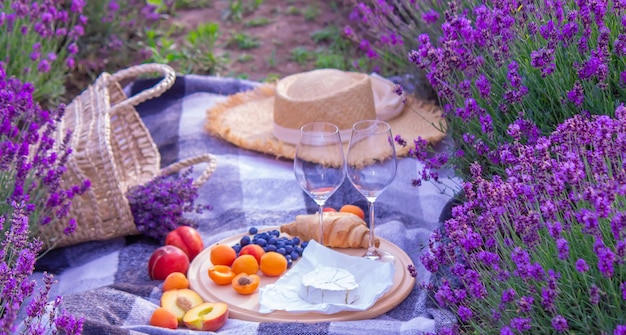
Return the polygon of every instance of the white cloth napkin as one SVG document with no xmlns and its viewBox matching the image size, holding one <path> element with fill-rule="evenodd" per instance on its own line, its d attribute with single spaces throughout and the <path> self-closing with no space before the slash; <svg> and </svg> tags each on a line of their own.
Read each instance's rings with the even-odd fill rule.
<svg viewBox="0 0 626 335">
<path fill-rule="evenodd" d="M 346 255 L 321 245 L 312 239 L 305 250 L 301 259 L 285 274 L 277 281 L 260 289 L 259 305 L 260 303 L 259 313 L 270 313 L 276 310 L 283 310 L 291 312 L 315 312 L 327 314 L 331 314 L 343 311 L 363 311 L 369 308 L 392 287 L 395 270 L 394 264 L 374 261 L 355 256 Z M 330 267 L 343 268 L 353 274 L 358 285 L 356 292 L 359 298 L 353 304 L 311 304 L 300 298 L 298 293 L 302 284 L 302 276 L 317 268 L 325 266 Z"/>
</svg>

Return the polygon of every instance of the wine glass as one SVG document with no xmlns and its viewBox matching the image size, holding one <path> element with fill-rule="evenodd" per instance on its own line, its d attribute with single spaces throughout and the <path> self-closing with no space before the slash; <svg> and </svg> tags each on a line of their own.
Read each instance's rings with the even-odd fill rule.
<svg viewBox="0 0 626 335">
<path fill-rule="evenodd" d="M 294 161 L 294 172 L 296 179 L 301 187 L 316 203 L 319 207 L 319 243 L 324 245 L 323 222 L 323 210 L 325 202 L 341 185 L 345 178 L 345 161 L 342 143 L 338 127 L 332 123 L 324 122 L 312 122 L 302 126 L 300 130 L 300 137 L 296 149 Z"/>
<path fill-rule="evenodd" d="M 347 176 L 356 189 L 367 199 L 369 210 L 369 230 L 370 236 L 368 249 L 363 257 L 380 261 L 393 261 L 393 255 L 377 248 L 375 244 L 375 218 L 374 203 L 377 198 L 395 179 L 397 168 L 397 162 L 394 142 L 389 124 L 379 120 L 364 120 L 356 122 L 353 126 L 347 156 Z"/>
</svg>

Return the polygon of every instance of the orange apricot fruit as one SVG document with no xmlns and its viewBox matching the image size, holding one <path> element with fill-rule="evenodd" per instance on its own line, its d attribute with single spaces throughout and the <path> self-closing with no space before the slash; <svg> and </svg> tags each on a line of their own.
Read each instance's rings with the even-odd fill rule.
<svg viewBox="0 0 626 335">
<path fill-rule="evenodd" d="M 232 271 L 230 267 L 225 265 L 214 265 L 208 269 L 208 275 L 216 284 L 221 285 L 226 285 L 231 283 L 236 274 Z"/>
<path fill-rule="evenodd" d="M 344 205 L 340 208 L 339 212 L 351 213 L 358 216 L 362 219 L 364 220 L 365 218 L 365 214 L 363 210 L 359 207 L 355 205 L 347 204 L 345 205 Z"/>
<path fill-rule="evenodd" d="M 235 259 L 232 265 L 232 271 L 237 275 L 241 273 L 252 274 L 257 274 L 259 267 L 259 265 L 255 257 L 251 255 L 241 255 Z"/>
<path fill-rule="evenodd" d="M 231 266 L 237 255 L 236 251 L 232 247 L 225 244 L 216 244 L 211 248 L 210 255 L 210 260 L 213 265 L 222 265 Z"/>
<path fill-rule="evenodd" d="M 174 289 L 182 289 L 189 288 L 189 282 L 185 274 L 181 272 L 172 272 L 164 279 L 162 290 L 166 291 Z"/>
<path fill-rule="evenodd" d="M 261 258 L 260 269 L 263 274 L 274 277 L 279 276 L 284 273 L 287 269 L 288 264 L 285 256 L 277 252 L 270 251 L 264 254 Z"/>
<path fill-rule="evenodd" d="M 245 295 L 250 295 L 256 291 L 260 283 L 260 277 L 255 274 L 251 274 L 239 273 L 232 281 L 232 286 L 235 291 L 240 294 Z"/>
<path fill-rule="evenodd" d="M 165 328 L 174 329 L 178 329 L 178 320 L 176 316 L 172 312 L 167 309 L 163 307 L 158 307 L 153 313 L 150 319 L 150 325 Z"/>
</svg>

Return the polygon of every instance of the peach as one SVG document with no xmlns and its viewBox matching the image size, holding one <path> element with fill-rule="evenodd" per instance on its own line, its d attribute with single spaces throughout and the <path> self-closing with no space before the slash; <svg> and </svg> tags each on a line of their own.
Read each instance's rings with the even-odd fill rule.
<svg viewBox="0 0 626 335">
<path fill-rule="evenodd" d="M 150 325 L 165 328 L 173 329 L 177 329 L 179 322 L 174 314 L 165 308 L 159 306 L 153 313 L 150 319 Z"/>
<path fill-rule="evenodd" d="M 172 245 L 177 247 L 184 251 L 187 255 L 191 262 L 200 252 L 204 250 L 204 244 L 200 234 L 195 228 L 187 226 L 181 226 L 170 232 L 166 236 L 165 245 Z"/>
<path fill-rule="evenodd" d="M 194 307 L 186 312 L 183 318 L 183 322 L 186 327 L 193 330 L 212 331 L 217 331 L 228 321 L 229 311 L 227 304 L 220 302 L 210 303 L 212 302 L 207 302 Z"/>
<path fill-rule="evenodd" d="M 171 273 L 176 272 L 187 273 L 190 262 L 188 256 L 180 248 L 170 245 L 166 245 L 160 247 L 154 251 L 149 260 L 148 265 L 148 270 L 150 278 L 154 280 L 163 280 Z"/>
<path fill-rule="evenodd" d="M 251 255 L 258 261 L 256 262 L 260 264 L 261 260 L 261 258 L 265 253 L 264 249 L 260 246 L 256 244 L 249 244 L 243 247 L 242 247 L 239 253 L 239 256 L 246 255 Z"/>
<path fill-rule="evenodd" d="M 173 289 L 162 293 L 161 300 L 161 306 L 175 315 L 179 323 L 181 323 L 185 313 L 194 307 L 203 303 L 204 301 L 198 293 L 190 289 Z"/>
</svg>

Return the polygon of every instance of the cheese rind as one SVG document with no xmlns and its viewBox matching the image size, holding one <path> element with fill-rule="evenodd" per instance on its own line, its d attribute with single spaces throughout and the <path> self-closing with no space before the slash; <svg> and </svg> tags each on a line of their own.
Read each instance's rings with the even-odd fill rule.
<svg viewBox="0 0 626 335">
<path fill-rule="evenodd" d="M 358 286 L 353 275 L 348 271 L 344 269 L 332 267 L 321 267 L 306 274 L 302 280 L 302 285 L 299 292 L 299 296 L 304 300 L 310 303 L 315 304 L 327 303 L 334 304 L 351 304 L 359 298 L 356 292 Z"/>
</svg>

